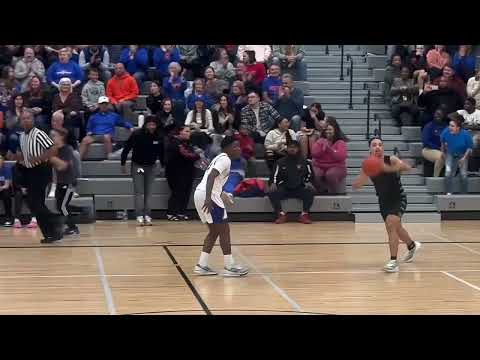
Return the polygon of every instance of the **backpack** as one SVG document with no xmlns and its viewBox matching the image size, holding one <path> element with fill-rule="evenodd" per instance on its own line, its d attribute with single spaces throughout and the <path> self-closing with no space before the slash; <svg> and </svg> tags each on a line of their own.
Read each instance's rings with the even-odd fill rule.
<svg viewBox="0 0 480 360">
<path fill-rule="evenodd" d="M 264 197 L 266 188 L 265 181 L 260 179 L 245 179 L 241 183 L 237 185 L 234 192 L 235 196 L 242 197 Z"/>
</svg>

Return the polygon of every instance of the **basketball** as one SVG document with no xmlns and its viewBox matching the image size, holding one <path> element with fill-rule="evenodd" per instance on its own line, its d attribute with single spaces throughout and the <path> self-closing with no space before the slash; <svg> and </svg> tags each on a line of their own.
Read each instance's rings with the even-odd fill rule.
<svg viewBox="0 0 480 360">
<path fill-rule="evenodd" d="M 382 159 L 378 159 L 380 158 L 373 156 L 371 156 L 362 162 L 362 169 L 366 175 L 370 177 L 379 175 L 382 171 L 383 170 L 383 166 Z"/>
</svg>

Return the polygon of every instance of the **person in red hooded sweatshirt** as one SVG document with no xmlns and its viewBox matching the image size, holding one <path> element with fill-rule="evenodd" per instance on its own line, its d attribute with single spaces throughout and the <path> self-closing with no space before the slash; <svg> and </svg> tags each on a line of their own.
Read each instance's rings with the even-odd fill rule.
<svg viewBox="0 0 480 360">
<path fill-rule="evenodd" d="M 246 65 L 246 72 L 248 81 L 252 81 L 255 85 L 261 89 L 262 84 L 266 76 L 265 66 L 261 63 L 257 63 L 255 56 L 255 51 L 245 51 L 243 55 L 243 61 Z"/>
<path fill-rule="evenodd" d="M 107 82 L 107 95 L 116 112 L 117 112 L 124 118 L 132 118 L 132 109 L 139 94 L 139 89 L 136 81 L 134 77 L 128 74 L 122 62 L 115 65 L 115 75 Z"/>
</svg>

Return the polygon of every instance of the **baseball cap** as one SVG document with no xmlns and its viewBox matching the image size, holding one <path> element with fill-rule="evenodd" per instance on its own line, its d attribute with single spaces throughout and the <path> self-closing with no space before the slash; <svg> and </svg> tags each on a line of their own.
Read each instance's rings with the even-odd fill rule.
<svg viewBox="0 0 480 360">
<path fill-rule="evenodd" d="M 107 103 L 109 103 L 109 98 L 105 96 L 100 96 L 98 100 L 98 104 Z"/>
</svg>

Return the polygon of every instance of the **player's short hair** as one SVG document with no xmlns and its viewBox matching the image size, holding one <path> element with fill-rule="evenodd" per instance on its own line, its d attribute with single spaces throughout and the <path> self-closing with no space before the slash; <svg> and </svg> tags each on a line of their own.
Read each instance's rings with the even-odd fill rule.
<svg viewBox="0 0 480 360">
<path fill-rule="evenodd" d="M 222 150 L 233 144 L 236 140 L 233 136 L 227 136 L 222 140 L 221 144 L 221 148 Z"/>
<path fill-rule="evenodd" d="M 375 136 L 371 138 L 370 138 L 368 142 L 368 146 L 370 147 L 372 142 L 375 140 L 380 140 L 383 144 L 383 139 L 379 136 Z"/>
</svg>

